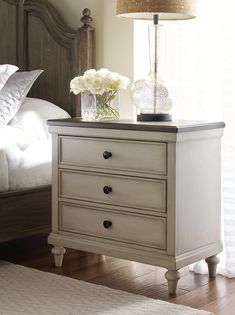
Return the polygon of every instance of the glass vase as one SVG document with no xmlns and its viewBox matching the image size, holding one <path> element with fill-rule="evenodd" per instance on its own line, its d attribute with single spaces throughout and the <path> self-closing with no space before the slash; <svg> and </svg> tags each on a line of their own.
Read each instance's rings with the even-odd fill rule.
<svg viewBox="0 0 235 315">
<path fill-rule="evenodd" d="M 109 91 L 111 92 L 106 92 L 101 95 L 97 94 L 87 93 L 89 92 L 83 93 L 82 92 L 81 99 L 81 105 L 82 117 L 83 119 L 92 120 L 106 120 L 115 119 L 119 118 L 119 92 L 113 91 Z"/>
<path fill-rule="evenodd" d="M 89 93 L 81 93 L 81 114 L 82 118 L 87 120 L 91 120 L 95 119 L 96 113 L 96 99 L 95 94 Z"/>
</svg>

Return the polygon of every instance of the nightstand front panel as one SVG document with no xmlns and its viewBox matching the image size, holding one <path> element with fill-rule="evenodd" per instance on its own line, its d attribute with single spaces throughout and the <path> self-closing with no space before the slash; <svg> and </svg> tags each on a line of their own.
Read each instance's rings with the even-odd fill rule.
<svg viewBox="0 0 235 315">
<path fill-rule="evenodd" d="M 123 212 L 118 212 L 106 210 L 98 210 L 98 208 L 91 208 L 78 205 L 73 205 L 65 203 L 61 203 L 59 208 L 60 212 L 59 218 L 61 231 L 69 232 L 103 238 L 113 240 L 160 249 L 165 250 L 166 248 L 166 219 L 161 217 L 157 217 L 145 215 L 135 215 Z M 108 221 L 111 226 L 105 228 L 104 226 Z"/>
<path fill-rule="evenodd" d="M 75 137 L 61 136 L 60 139 L 60 152 L 59 163 L 62 165 L 70 165 L 84 167 L 90 169 L 92 168 L 118 170 L 150 174 L 166 175 L 166 156 L 167 152 L 166 143 L 153 142 L 131 141 L 118 140 L 100 139 Z M 112 154 L 110 157 L 105 159 L 103 155 L 105 151 Z"/>
<path fill-rule="evenodd" d="M 166 212 L 166 180 L 161 180 L 149 179 L 124 176 L 117 176 L 100 173 L 101 174 L 84 172 L 64 170 L 60 170 L 59 181 L 59 193 L 61 198 L 68 198 L 115 205 L 143 209 L 160 212 Z M 108 192 L 108 187 L 112 191 Z"/>
</svg>

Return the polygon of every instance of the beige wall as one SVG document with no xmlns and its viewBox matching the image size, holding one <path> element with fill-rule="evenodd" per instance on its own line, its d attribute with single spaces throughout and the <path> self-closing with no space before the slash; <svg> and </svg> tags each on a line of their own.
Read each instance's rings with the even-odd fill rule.
<svg viewBox="0 0 235 315">
<path fill-rule="evenodd" d="M 80 19 L 82 10 L 86 7 L 91 9 L 94 20 L 93 24 L 96 29 L 96 60 L 97 68 L 105 67 L 112 71 L 114 71 L 126 76 L 133 80 L 134 67 L 133 58 L 133 22 L 129 20 L 118 19 L 115 14 L 116 6 L 116 0 L 49 0 L 58 10 L 68 25 L 74 29 L 78 28 L 81 24 Z M 133 117 L 134 111 L 134 107 L 131 100 L 129 90 L 121 93 L 121 117 L 125 118 L 129 118 Z"/>
</svg>

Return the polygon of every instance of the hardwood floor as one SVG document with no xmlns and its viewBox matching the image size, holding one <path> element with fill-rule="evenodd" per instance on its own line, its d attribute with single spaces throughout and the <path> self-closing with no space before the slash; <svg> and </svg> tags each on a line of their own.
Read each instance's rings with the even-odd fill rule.
<svg viewBox="0 0 235 315">
<path fill-rule="evenodd" d="M 71 250 L 67 250 L 64 260 L 63 268 L 54 268 L 53 258 L 50 252 L 51 248 L 48 244 L 45 237 L 40 237 L 36 238 L 30 238 L 15 242 L 0 244 L 0 259 L 45 271 L 50 272 L 89 282 L 106 286 L 112 288 L 122 290 L 136 294 L 140 294 L 149 297 L 168 301 L 210 311 L 217 315 L 235 315 L 235 279 L 228 279 L 221 276 L 217 276 L 216 280 L 208 280 L 208 275 L 200 275 L 189 272 L 187 268 L 182 271 L 182 277 L 179 282 L 177 293 L 177 297 L 169 297 L 168 294 L 166 281 L 164 277 L 164 269 L 137 263 L 109 257 Z"/>
</svg>

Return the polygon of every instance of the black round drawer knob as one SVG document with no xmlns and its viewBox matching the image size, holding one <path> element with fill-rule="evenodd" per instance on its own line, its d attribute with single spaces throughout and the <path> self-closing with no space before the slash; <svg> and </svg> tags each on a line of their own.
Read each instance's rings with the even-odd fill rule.
<svg viewBox="0 0 235 315">
<path fill-rule="evenodd" d="M 111 227 L 112 226 L 112 222 L 108 220 L 105 220 L 103 223 L 104 228 L 107 229 Z"/>
<path fill-rule="evenodd" d="M 112 153 L 107 151 L 106 150 L 103 154 L 103 158 L 107 160 L 108 159 L 112 157 Z"/>
<path fill-rule="evenodd" d="M 103 189 L 104 194 L 108 194 L 112 192 L 112 188 L 108 186 L 105 186 Z"/>
</svg>

